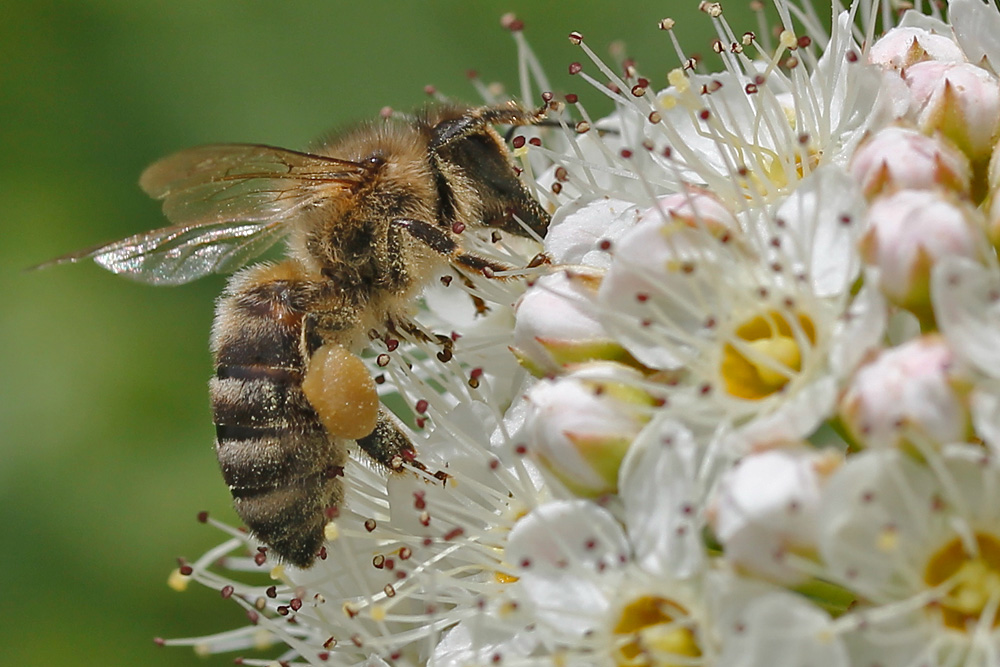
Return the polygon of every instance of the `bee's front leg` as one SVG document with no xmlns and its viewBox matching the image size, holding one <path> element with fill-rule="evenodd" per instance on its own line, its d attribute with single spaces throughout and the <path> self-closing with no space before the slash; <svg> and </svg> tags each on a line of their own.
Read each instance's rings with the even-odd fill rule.
<svg viewBox="0 0 1000 667">
<path fill-rule="evenodd" d="M 445 231 L 439 227 L 425 221 L 409 219 L 394 219 L 392 223 L 434 251 L 449 258 L 452 264 L 458 267 L 482 274 L 489 278 L 497 277 L 495 273 L 513 270 L 512 266 L 470 253 L 464 252 L 459 244 Z"/>
</svg>

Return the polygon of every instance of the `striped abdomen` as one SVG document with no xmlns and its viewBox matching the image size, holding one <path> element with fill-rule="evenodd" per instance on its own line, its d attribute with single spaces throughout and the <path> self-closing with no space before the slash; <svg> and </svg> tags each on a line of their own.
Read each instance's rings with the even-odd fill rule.
<svg viewBox="0 0 1000 667">
<path fill-rule="evenodd" d="M 310 283 L 294 279 L 294 268 L 286 262 L 279 265 L 254 267 L 234 277 L 218 305 L 212 342 L 217 374 L 209 381 L 216 433 L 216 450 L 221 470 L 234 498 L 235 509 L 249 528 L 281 557 L 299 566 L 310 566 L 323 542 L 328 509 L 341 501 L 343 492 L 339 478 L 347 459 L 345 442 L 329 437 L 300 388 L 307 359 L 303 329 Z"/>
</svg>

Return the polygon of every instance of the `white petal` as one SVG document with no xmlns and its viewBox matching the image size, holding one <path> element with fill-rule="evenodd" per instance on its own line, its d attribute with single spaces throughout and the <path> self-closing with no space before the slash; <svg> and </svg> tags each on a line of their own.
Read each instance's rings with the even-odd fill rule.
<svg viewBox="0 0 1000 667">
<path fill-rule="evenodd" d="M 970 405 L 975 432 L 986 444 L 994 456 L 1000 455 L 1000 385 L 994 381 L 981 383 L 972 393 L 970 397 Z"/>
<path fill-rule="evenodd" d="M 447 632 L 435 648 L 433 656 L 427 665 L 431 667 L 462 667 L 475 664 L 489 664 L 497 655 L 506 660 L 520 658 L 530 654 L 537 644 L 534 634 L 523 630 L 515 631 L 508 627 L 499 619 L 485 614 L 460 623 Z"/>
<path fill-rule="evenodd" d="M 938 325 L 949 341 L 956 353 L 993 378 L 1000 378 L 1000 347 L 997 343 L 997 333 L 1000 329 L 1000 272 L 963 258 L 942 258 L 932 275 L 931 288 L 932 301 Z"/>
<path fill-rule="evenodd" d="M 745 608 L 739 618 L 739 629 L 723 628 L 723 651 L 717 664 L 721 667 L 798 667 L 805 665 L 812 667 L 845 667 L 849 665 L 846 649 L 835 633 L 829 615 L 800 597 L 787 593 L 775 592 L 758 597 Z"/>
<path fill-rule="evenodd" d="M 874 287 L 875 279 L 866 277 L 864 286 L 852 301 L 846 315 L 837 324 L 829 355 L 830 365 L 838 376 L 845 376 L 859 364 L 870 351 L 878 347 L 888 324 L 888 307 L 882 294 Z"/>
<path fill-rule="evenodd" d="M 777 211 L 776 218 L 787 222 L 786 232 L 781 239 L 785 254 L 791 255 L 794 271 L 808 276 L 816 296 L 824 297 L 843 294 L 849 289 L 860 268 L 860 258 L 856 249 L 857 240 L 864 231 L 862 214 L 865 209 L 865 203 L 858 183 L 838 167 L 826 167 L 819 170 L 805 179 Z"/>
<path fill-rule="evenodd" d="M 919 547 L 940 532 L 943 518 L 930 512 L 937 487 L 933 476 L 928 470 L 897 450 L 869 450 L 853 456 L 830 479 L 824 491 L 819 523 L 821 553 L 835 578 L 861 593 L 874 599 L 902 599 L 922 587 L 922 567 L 926 554 Z"/>
<path fill-rule="evenodd" d="M 525 572 L 541 571 L 545 572 L 583 568 L 590 571 L 603 567 L 616 565 L 629 556 L 628 543 L 618 523 L 610 512 L 589 501 L 581 500 L 552 501 L 540 506 L 518 521 L 510 533 L 505 555 L 507 562 Z"/>
<path fill-rule="evenodd" d="M 815 381 L 801 388 L 785 401 L 779 404 L 773 412 L 758 416 L 740 427 L 728 438 L 727 447 L 734 455 L 741 455 L 755 448 L 771 445 L 776 442 L 786 442 L 799 440 L 807 437 L 815 431 L 823 421 L 833 413 L 837 391 L 837 378 L 831 375 L 818 376 Z"/>
<path fill-rule="evenodd" d="M 698 465 L 702 452 L 689 431 L 678 423 L 661 419 L 649 424 L 632 445 L 620 469 L 619 488 L 624 505 L 626 526 L 639 565 L 648 572 L 656 574 L 669 574 L 677 578 L 689 577 L 702 568 L 706 557 L 701 535 L 704 523 L 698 479 Z"/>
<path fill-rule="evenodd" d="M 1000 72 L 1000 14 L 992 3 L 988 5 L 980 0 L 950 0 L 948 15 L 955 32 L 955 37 L 970 62 L 990 67 L 995 73 Z"/>
<path fill-rule="evenodd" d="M 600 198 L 592 200 L 582 199 L 561 207 L 553 217 L 545 237 L 545 247 L 556 264 L 578 264 L 607 269 L 611 263 L 611 256 L 600 250 L 598 244 L 602 240 L 616 241 L 638 221 L 639 209 L 634 203 L 608 198 Z"/>
</svg>

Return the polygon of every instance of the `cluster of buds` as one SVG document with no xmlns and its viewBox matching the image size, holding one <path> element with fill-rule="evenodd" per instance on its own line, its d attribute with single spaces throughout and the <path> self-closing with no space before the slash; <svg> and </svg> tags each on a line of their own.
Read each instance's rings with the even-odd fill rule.
<svg viewBox="0 0 1000 667">
<path fill-rule="evenodd" d="M 984 199 L 994 200 L 997 166 L 994 148 L 1000 129 L 1000 82 L 995 75 L 967 61 L 956 43 L 944 36 L 919 28 L 894 28 L 877 43 L 869 56 L 874 64 L 882 66 L 887 87 L 894 92 L 893 110 L 897 118 L 894 125 L 875 131 L 851 158 L 849 169 L 861 184 L 871 204 L 867 215 L 870 227 L 860 246 L 864 260 L 878 270 L 878 284 L 886 296 L 894 303 L 925 319 L 933 317 L 929 288 L 932 270 L 939 259 L 952 255 L 983 260 L 981 237 L 993 227 L 980 207 Z"/>
</svg>

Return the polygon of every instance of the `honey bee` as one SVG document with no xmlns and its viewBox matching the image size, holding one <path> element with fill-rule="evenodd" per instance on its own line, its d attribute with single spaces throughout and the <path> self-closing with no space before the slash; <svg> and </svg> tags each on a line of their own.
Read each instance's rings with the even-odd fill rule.
<svg viewBox="0 0 1000 667">
<path fill-rule="evenodd" d="M 216 372 L 209 386 L 216 431 L 215 450 L 236 510 L 249 529 L 279 557 L 299 567 L 310 567 L 320 550 L 330 513 L 344 498 L 342 476 L 351 439 L 376 462 L 392 470 L 416 459 L 413 445 L 391 413 L 380 406 L 374 381 L 357 354 L 367 343 L 369 330 L 413 330 L 410 318 L 415 299 L 431 278 L 451 266 L 460 271 L 490 273 L 512 268 L 462 248 L 461 235 L 464 229 L 489 228 L 523 236 L 544 235 L 550 218 L 519 179 L 495 125 L 533 125 L 544 115 L 513 104 L 472 108 L 445 106 L 428 108 L 411 119 L 370 122 L 324 143 L 313 154 L 253 144 L 211 145 L 185 150 L 156 162 L 143 173 L 139 184 L 151 197 L 163 200 L 163 212 L 173 225 L 59 257 L 47 265 L 91 259 L 108 270 L 142 282 L 161 285 L 181 284 L 211 273 L 234 271 L 285 237 L 288 257 L 278 263 L 259 263 L 234 273 L 219 300 L 210 338 Z"/>
</svg>

